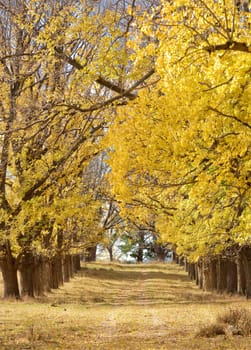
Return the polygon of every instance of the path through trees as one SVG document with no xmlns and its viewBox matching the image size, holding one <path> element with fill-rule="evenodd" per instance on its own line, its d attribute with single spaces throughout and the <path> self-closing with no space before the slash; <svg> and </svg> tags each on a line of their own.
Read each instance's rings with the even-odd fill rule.
<svg viewBox="0 0 251 350">
<path fill-rule="evenodd" d="M 184 271 L 179 265 L 172 264 L 124 265 L 88 263 L 71 282 L 35 302 L 30 299 L 24 302 L 12 302 L 2 301 L 0 307 L 0 341 L 4 349 L 22 349 L 26 348 L 45 349 L 119 349 L 170 349 L 174 350 L 189 349 L 231 349 L 248 350 L 250 345 L 250 338 L 238 337 L 195 338 L 196 334 L 202 325 L 207 325 L 214 321 L 218 314 L 231 307 L 241 307 L 250 308 L 250 304 L 242 297 L 232 297 L 203 292 L 191 282 Z"/>
</svg>

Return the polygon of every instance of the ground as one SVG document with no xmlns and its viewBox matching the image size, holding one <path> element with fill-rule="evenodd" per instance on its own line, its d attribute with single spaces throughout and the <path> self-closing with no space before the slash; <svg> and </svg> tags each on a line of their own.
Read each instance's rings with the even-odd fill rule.
<svg viewBox="0 0 251 350">
<path fill-rule="evenodd" d="M 0 350 L 29 349 L 88 350 L 111 350 L 115 349 L 136 350 L 153 350 L 157 349 L 174 350 L 188 349 L 205 350 L 250 350 L 251 337 L 231 336 L 220 336 L 213 338 L 200 338 L 195 335 L 202 326 L 212 323 L 218 315 L 231 307 L 243 307 L 251 310 L 251 303 L 240 296 L 218 295 L 201 291 L 187 276 L 181 267 L 174 264 L 155 264 L 139 265 L 105 264 L 94 263 L 85 265 L 77 276 L 62 288 L 55 290 L 45 297 L 34 300 L 12 301 L 0 301 Z"/>
</svg>

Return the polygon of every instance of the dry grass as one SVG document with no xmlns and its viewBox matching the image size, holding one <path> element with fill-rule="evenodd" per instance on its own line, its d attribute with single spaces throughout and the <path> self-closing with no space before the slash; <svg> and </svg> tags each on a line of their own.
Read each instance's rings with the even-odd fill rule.
<svg viewBox="0 0 251 350">
<path fill-rule="evenodd" d="M 230 309 L 219 315 L 218 316 L 215 323 L 204 326 L 201 328 L 197 335 L 203 337 L 213 337 L 224 334 L 227 337 L 235 336 L 239 335 L 244 336 L 251 336 L 251 310 L 244 308 L 230 308 Z"/>
<path fill-rule="evenodd" d="M 85 265 L 80 274 L 61 289 L 55 290 L 46 297 L 35 301 L 29 300 L 20 302 L 8 301 L 0 301 L 0 350 L 30 349 L 59 350 L 71 349 L 78 350 L 87 349 L 104 350 L 108 349 L 145 350 L 152 349 L 179 350 L 183 349 L 210 350 L 246 350 L 250 349 L 251 338 L 246 336 L 227 337 L 223 334 L 213 338 L 195 337 L 201 327 L 213 324 L 219 314 L 223 314 L 229 307 L 250 310 L 251 306 L 244 298 L 223 296 L 218 296 L 200 291 L 188 278 L 180 267 L 172 264 L 165 265 L 161 264 L 142 265 L 96 264 Z"/>
<path fill-rule="evenodd" d="M 222 323 L 229 325 L 237 329 L 240 335 L 251 335 L 251 311 L 244 308 L 234 309 L 235 308 L 231 308 L 221 316 L 220 314 L 217 320 Z"/>
</svg>

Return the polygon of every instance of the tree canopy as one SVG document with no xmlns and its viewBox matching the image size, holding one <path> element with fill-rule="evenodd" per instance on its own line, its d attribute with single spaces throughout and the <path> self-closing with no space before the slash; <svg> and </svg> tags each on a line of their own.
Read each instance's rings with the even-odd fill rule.
<svg viewBox="0 0 251 350">
<path fill-rule="evenodd" d="M 156 74 L 159 78 L 158 82 L 141 91 L 137 100 L 118 110 L 118 117 L 110 130 L 109 140 L 113 145 L 110 155 L 110 163 L 113 170 L 110 176 L 117 199 L 123 203 L 124 210 L 138 216 L 141 220 L 152 219 L 156 220 L 156 226 L 164 239 L 177 245 L 177 251 L 194 259 L 209 253 L 218 253 L 236 243 L 240 245 L 250 244 L 250 91 L 251 58 L 250 13 L 246 2 L 236 3 L 232 1 L 199 1 L 163 2 L 151 15 L 146 15 L 141 27 L 142 33 L 155 40 L 150 40 L 146 52 L 151 52 L 154 56 Z"/>
<path fill-rule="evenodd" d="M 126 38 L 134 18 L 129 4 L 122 6 L 111 3 L 67 0 L 61 1 L 49 0 L 45 1 L 0 1 L 1 28 L 0 69 L 1 98 L 0 135 L 0 233 L 1 261 L 5 261 L 16 270 L 19 266 L 21 259 L 28 254 L 44 254 L 50 257 L 63 252 L 77 249 L 77 243 L 97 242 L 100 233 L 99 224 L 102 214 L 102 198 L 97 194 L 101 188 L 102 170 L 92 165 L 100 159 L 104 147 L 99 143 L 113 119 L 116 104 L 125 104 L 127 99 L 133 100 L 137 96 L 135 90 L 152 74 L 154 70 L 143 71 L 132 62 L 126 43 Z M 137 6 L 134 0 L 131 7 Z"/>
<path fill-rule="evenodd" d="M 114 232 L 129 223 L 153 232 L 159 243 L 172 243 L 180 254 L 188 256 L 191 261 L 208 254 L 218 254 L 228 247 L 250 245 L 251 140 L 250 135 L 251 15 L 249 1 L 220 0 L 132 1 L 81 1 L 65 0 L 21 1 L 0 1 L 0 100 L 0 237 L 1 261 L 8 261 L 16 272 L 21 261 L 28 254 L 50 256 L 59 256 L 106 240 L 104 231 L 114 228 Z"/>
</svg>

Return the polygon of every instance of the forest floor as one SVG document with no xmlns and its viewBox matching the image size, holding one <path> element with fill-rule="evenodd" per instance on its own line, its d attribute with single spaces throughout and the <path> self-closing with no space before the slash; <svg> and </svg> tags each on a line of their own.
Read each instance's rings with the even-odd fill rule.
<svg viewBox="0 0 251 350">
<path fill-rule="evenodd" d="M 240 297 L 224 295 L 217 295 L 199 290 L 195 283 L 191 282 L 182 268 L 174 264 L 156 264 L 138 265 L 104 264 L 94 263 L 85 265 L 77 276 L 63 287 L 50 293 L 46 297 L 34 300 L 29 299 L 21 301 L 0 300 L 0 350 L 27 349 L 90 350 L 115 350 L 119 349 L 132 350 L 160 349 L 171 350 L 191 349 L 202 350 L 251 350 L 251 337 L 233 336 L 219 336 L 211 338 L 204 338 L 196 336 L 200 328 L 215 321 L 218 315 L 230 308 L 245 308 L 251 310 L 251 303 Z M 2 287 L 0 282 L 0 293 Z"/>
</svg>

